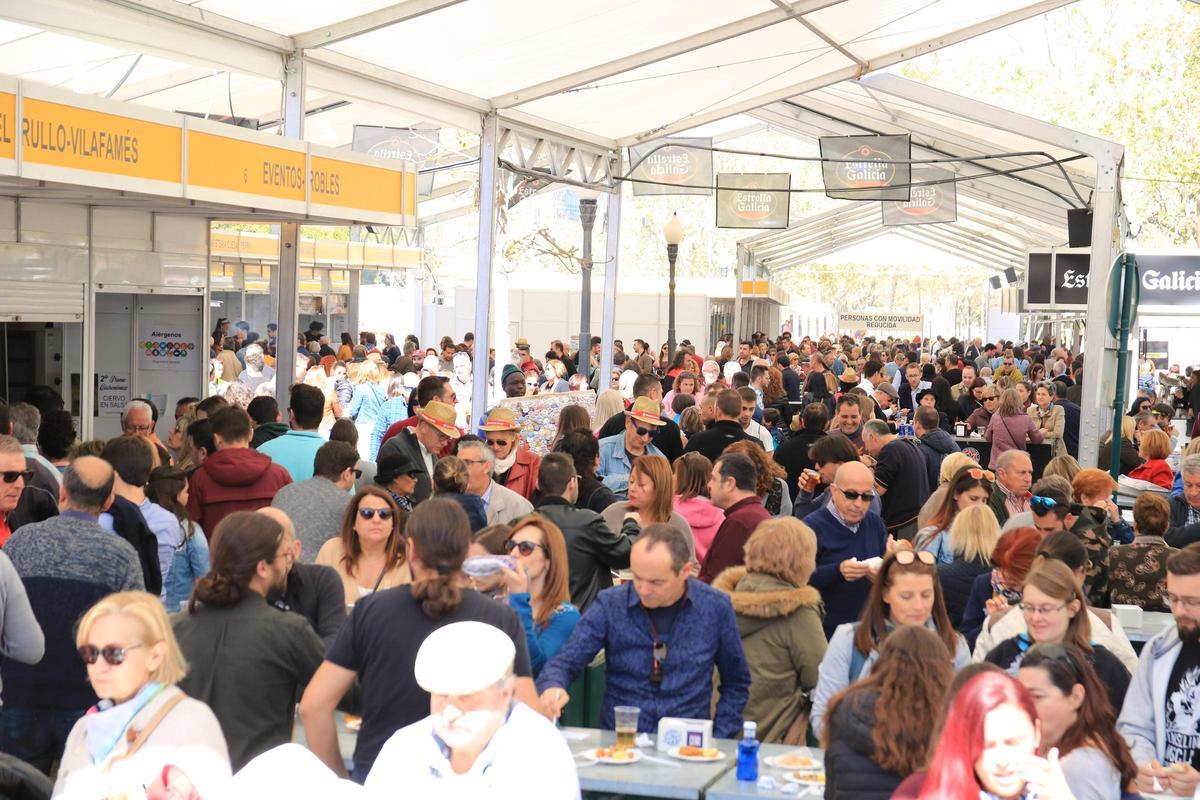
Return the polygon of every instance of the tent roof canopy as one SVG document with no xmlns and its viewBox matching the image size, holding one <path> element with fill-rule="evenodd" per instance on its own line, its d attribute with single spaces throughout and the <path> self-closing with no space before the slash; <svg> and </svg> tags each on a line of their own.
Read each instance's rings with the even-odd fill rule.
<svg viewBox="0 0 1200 800">
<path fill-rule="evenodd" d="M 813 141 L 823 136 L 863 134 L 911 134 L 913 160 L 950 157 L 974 159 L 937 165 L 957 174 L 957 222 L 884 227 L 879 202 L 853 201 L 812 216 L 784 230 L 764 232 L 738 242 L 752 263 L 772 272 L 798 267 L 847 247 L 893 233 L 964 258 L 996 272 L 1011 267 L 1023 272 L 1027 250 L 1067 245 L 1067 210 L 1088 206 L 1097 184 L 1117 179 L 1112 175 L 1097 175 L 1096 153 L 1120 154 L 1122 146 L 888 74 L 876 74 L 857 81 L 847 81 L 771 104 L 750 114 L 775 128 Z M 1003 153 L 1035 153 L 1044 155 L 980 158 Z"/>
<path fill-rule="evenodd" d="M 353 123 L 401 125 L 432 122 L 478 131 L 480 115 L 495 112 L 505 121 L 608 149 L 678 132 L 862 75 L 1071 3 L 1067 0 L 687 0 L 594 0 L 588 4 L 547 0 L 361 0 L 344 4 L 301 0 L 40 0 L 5 6 L 0 31 L 0 72 L 57 84 L 79 84 L 81 52 L 87 91 L 170 110 L 272 121 L 281 117 L 281 86 L 289 57 L 304 52 L 310 133 L 329 146 L 347 145 Z M 317 115 L 336 112 L 336 126 L 312 124 Z"/>
</svg>

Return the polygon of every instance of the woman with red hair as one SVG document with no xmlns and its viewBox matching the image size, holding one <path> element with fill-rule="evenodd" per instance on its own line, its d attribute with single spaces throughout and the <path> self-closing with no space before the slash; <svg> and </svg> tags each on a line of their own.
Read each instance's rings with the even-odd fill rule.
<svg viewBox="0 0 1200 800">
<path fill-rule="evenodd" d="M 988 671 L 974 677 L 962 687 L 951 706 L 926 778 L 919 795 L 920 800 L 974 800 L 979 797 L 1000 800 L 1018 800 L 1035 797 L 1039 800 L 1074 800 L 1058 762 L 1057 749 L 1052 749 L 1044 759 L 1038 755 L 1041 735 L 1035 704 L 1028 690 L 1008 675 Z"/>
<path fill-rule="evenodd" d="M 1004 615 L 1021 600 L 1020 587 L 1033 562 L 1035 552 L 1043 537 L 1036 529 L 1027 527 L 1014 529 L 1003 534 L 997 543 L 991 558 L 993 569 L 977 576 L 965 609 L 959 629 L 973 649 L 981 631 Z"/>
</svg>

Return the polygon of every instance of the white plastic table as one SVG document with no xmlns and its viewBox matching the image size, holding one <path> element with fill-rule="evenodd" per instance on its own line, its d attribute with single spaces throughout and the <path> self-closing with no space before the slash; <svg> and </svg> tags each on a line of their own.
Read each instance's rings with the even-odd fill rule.
<svg viewBox="0 0 1200 800">
<path fill-rule="evenodd" d="M 760 758 L 759 777 L 769 775 L 775 778 L 779 785 L 779 789 L 773 790 L 761 790 L 756 783 L 738 781 L 736 775 L 736 759 L 729 770 L 716 781 L 705 793 L 705 800 L 741 800 L 745 798 L 774 798 L 778 800 L 795 800 L 799 798 L 824 798 L 824 787 L 801 785 L 799 794 L 786 794 L 779 790 L 787 784 L 782 776 L 791 770 L 769 767 L 764 760 L 769 757 L 799 751 L 823 764 L 824 758 L 823 751 L 819 749 L 776 744 L 765 744 L 760 746 Z"/>
</svg>

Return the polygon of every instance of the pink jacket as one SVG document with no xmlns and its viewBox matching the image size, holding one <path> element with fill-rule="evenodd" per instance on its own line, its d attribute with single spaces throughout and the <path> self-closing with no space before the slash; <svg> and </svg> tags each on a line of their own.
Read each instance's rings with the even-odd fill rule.
<svg viewBox="0 0 1200 800">
<path fill-rule="evenodd" d="M 1008 417 L 1002 416 L 998 413 L 994 413 L 989 421 L 985 437 L 992 445 L 988 468 L 993 470 L 1001 455 L 1008 450 L 1026 450 L 1026 438 L 1032 444 L 1041 444 L 1044 440 L 1044 435 L 1028 415 L 1024 413 Z"/>
<path fill-rule="evenodd" d="M 702 563 L 712 541 L 725 518 L 724 510 L 716 507 L 706 497 L 695 497 L 682 501 L 677 496 L 674 501 L 674 510 L 688 521 L 693 533 L 697 561 Z"/>
</svg>

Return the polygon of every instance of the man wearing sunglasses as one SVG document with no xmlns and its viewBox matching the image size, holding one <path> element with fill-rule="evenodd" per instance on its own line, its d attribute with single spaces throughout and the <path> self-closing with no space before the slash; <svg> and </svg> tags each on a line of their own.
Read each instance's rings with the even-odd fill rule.
<svg viewBox="0 0 1200 800">
<path fill-rule="evenodd" d="M 486 443 L 495 457 L 493 476 L 497 483 L 528 499 L 536 492 L 541 458 L 526 447 L 522 439 L 514 412 L 510 408 L 498 407 L 491 411 L 480 427 Z"/>
<path fill-rule="evenodd" d="M 112 592 L 145 589 L 139 556 L 129 543 L 101 528 L 97 521 L 113 500 L 114 472 L 111 466 L 95 456 L 82 456 L 66 468 L 60 497 L 61 513 L 54 518 L 21 527 L 3 548 L 24 584 L 47 645 L 45 656 L 35 665 L 27 666 L 6 658 L 3 665 L 3 713 L 0 717 L 0 751 L 19 757 L 48 774 L 53 761 L 61 755 L 67 735 L 75 721 L 97 701 L 77 653 L 72 653 L 75 625 L 88 608 Z"/>
<path fill-rule="evenodd" d="M 1118 719 L 1118 730 L 1128 740 L 1134 759 L 1138 763 L 1137 787 L 1144 793 L 1191 797 L 1200 783 L 1200 656 L 1200 546 L 1191 545 L 1167 557 L 1165 602 L 1170 608 L 1175 624 L 1164 629 L 1145 644 L 1126 694 L 1126 699 Z"/>
<path fill-rule="evenodd" d="M 643 455 L 664 455 L 651 441 L 655 432 L 666 424 L 662 417 L 660 404 L 648 397 L 638 397 L 629 411 L 625 412 L 625 433 L 599 439 L 600 463 L 597 472 L 602 476 L 603 482 L 621 500 L 626 500 L 630 473 L 634 459 Z"/>
<path fill-rule="evenodd" d="M 659 420 L 664 424 L 655 428 L 649 443 L 670 461 L 674 462 L 683 452 L 682 438 L 677 424 L 667 415 L 662 415 Z M 653 407 L 661 416 L 662 402 L 664 396 L 662 382 L 652 374 L 641 374 L 635 379 L 632 387 L 634 402 L 641 398 L 645 398 L 653 402 Z M 618 412 L 607 419 L 597 435 L 600 440 L 620 434 L 626 430 L 627 415 Z"/>
<path fill-rule="evenodd" d="M 729 596 L 693 579 L 689 547 L 680 531 L 667 524 L 650 524 L 643 529 L 631 552 L 632 581 L 601 592 L 581 619 L 570 639 L 544 667 L 537 682 L 545 713 L 555 719 L 569 700 L 566 690 L 603 648 L 607 661 L 607 683 L 600 728 L 613 729 L 615 706 L 627 705 L 639 707 L 638 730 L 655 733 L 662 717 L 710 719 L 713 693 L 713 670 L 716 666 L 721 681 L 712 734 L 721 738 L 735 738 L 742 727 L 742 711 L 749 697 L 750 676 Z"/>
</svg>

